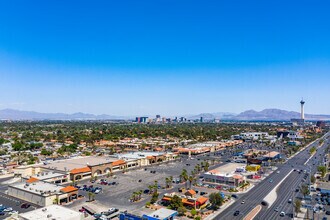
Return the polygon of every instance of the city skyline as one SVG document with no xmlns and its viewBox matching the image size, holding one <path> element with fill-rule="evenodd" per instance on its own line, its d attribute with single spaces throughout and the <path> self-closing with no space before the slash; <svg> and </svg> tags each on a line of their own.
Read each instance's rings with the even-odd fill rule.
<svg viewBox="0 0 330 220">
<path fill-rule="evenodd" d="M 29 7 L 30 3 L 22 1 L 0 2 L 0 59 L 1 91 L 0 109 L 8 108 L 49 113 L 58 112 L 68 113 L 83 112 L 95 114 L 127 115 L 171 115 L 222 112 L 238 113 L 251 109 L 258 111 L 268 108 L 275 108 L 299 112 L 299 99 L 304 96 L 306 113 L 321 114 L 329 114 L 330 105 L 327 101 L 330 90 L 328 83 L 330 68 L 330 55 L 329 30 L 325 28 L 328 24 L 330 17 L 326 10 L 330 4 L 323 0 L 311 5 L 308 1 L 291 2 L 279 1 L 275 3 L 258 2 L 253 4 L 242 1 L 238 4 L 213 2 L 205 3 L 182 1 L 143 1 L 138 4 L 133 1 L 116 2 L 100 1 L 95 4 L 90 4 L 86 1 L 80 1 L 78 7 L 73 1 L 65 4 L 37 1 L 33 1 L 37 7 Z"/>
</svg>

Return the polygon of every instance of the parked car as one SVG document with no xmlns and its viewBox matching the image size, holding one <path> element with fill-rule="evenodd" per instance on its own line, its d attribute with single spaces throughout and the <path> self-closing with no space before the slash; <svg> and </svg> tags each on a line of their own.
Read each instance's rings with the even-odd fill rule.
<svg viewBox="0 0 330 220">
<path fill-rule="evenodd" d="M 21 208 L 25 208 L 26 209 L 30 207 L 30 204 L 26 203 L 23 203 L 21 206 Z"/>
<path fill-rule="evenodd" d="M 12 207 L 8 207 L 2 211 L 6 212 L 10 212 L 14 210 L 13 209 Z"/>
<path fill-rule="evenodd" d="M 280 214 L 281 217 L 284 217 L 285 216 L 285 212 L 282 211 Z"/>
</svg>

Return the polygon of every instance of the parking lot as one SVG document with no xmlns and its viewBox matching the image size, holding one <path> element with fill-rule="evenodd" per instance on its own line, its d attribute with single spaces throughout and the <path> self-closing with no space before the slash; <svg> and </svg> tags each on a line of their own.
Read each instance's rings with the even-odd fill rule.
<svg viewBox="0 0 330 220">
<path fill-rule="evenodd" d="M 159 186 L 158 192 L 160 193 L 159 198 L 161 198 L 164 193 L 173 192 L 178 192 L 178 188 L 184 186 L 184 184 L 173 184 L 173 188 L 169 189 L 165 189 L 165 178 L 168 177 L 178 178 L 184 168 L 190 173 L 199 162 L 199 164 L 204 160 L 195 158 L 191 159 L 183 158 L 182 160 L 169 163 L 146 167 L 140 169 L 129 171 L 125 173 L 116 173 L 114 177 L 108 177 L 104 176 L 98 177 L 98 180 L 94 183 L 92 183 L 88 180 L 79 181 L 78 186 L 88 185 L 87 186 L 93 185 L 94 189 L 96 186 L 102 188 L 102 192 L 95 195 L 95 201 L 92 203 L 97 203 L 99 208 L 98 212 L 105 211 L 111 207 L 117 208 L 121 210 L 126 210 L 131 211 L 139 209 L 147 202 L 151 200 L 151 195 L 142 193 L 142 199 L 137 202 L 131 202 L 130 199 L 133 193 L 142 190 L 142 192 L 147 189 L 149 185 L 154 185 L 155 181 L 157 181 Z M 88 191 L 79 190 L 79 194 L 84 195 L 85 198 L 70 205 L 70 206 L 80 208 L 88 199 Z M 103 185 L 99 184 L 101 179 L 105 179 L 109 182 L 116 182 L 116 185 Z M 210 165 L 210 169 L 220 164 L 215 164 L 214 166 Z M 206 187 L 205 191 L 211 191 L 214 189 L 207 189 Z M 153 173 L 149 172 L 151 171 L 156 171 Z M 195 189 L 201 191 L 201 190 L 202 189 Z"/>
<path fill-rule="evenodd" d="M 10 212 L 5 212 L 4 211 L 5 215 L 0 215 L 0 219 L 4 219 L 10 215 L 13 211 L 17 211 L 18 213 L 22 213 L 30 211 L 36 209 L 37 207 L 31 204 L 28 205 L 31 205 L 27 208 L 23 208 L 22 205 L 24 204 L 28 204 L 23 201 L 12 197 L 2 193 L 0 193 L 0 205 L 2 205 L 6 207 L 6 208 L 10 208 L 14 209 Z"/>
</svg>

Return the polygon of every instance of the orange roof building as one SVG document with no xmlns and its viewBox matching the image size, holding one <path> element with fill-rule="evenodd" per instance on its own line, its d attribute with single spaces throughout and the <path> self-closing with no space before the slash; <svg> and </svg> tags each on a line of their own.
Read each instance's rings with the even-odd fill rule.
<svg viewBox="0 0 330 220">
<path fill-rule="evenodd" d="M 72 186 L 67 186 L 61 189 L 61 191 L 65 193 L 68 193 L 73 192 L 78 190 L 78 189 Z"/>
<path fill-rule="evenodd" d="M 191 189 L 189 190 L 185 193 L 185 195 L 193 197 L 197 194 L 196 193 L 194 190 Z"/>
<path fill-rule="evenodd" d="M 197 201 L 199 204 L 200 205 L 201 205 L 205 204 L 208 200 L 208 198 L 204 197 L 202 197 L 202 196 L 198 198 Z"/>
<path fill-rule="evenodd" d="M 81 168 L 76 168 L 71 170 L 70 172 L 71 174 L 75 174 L 84 173 L 91 172 L 91 169 L 88 167 L 85 167 Z"/>
<path fill-rule="evenodd" d="M 120 159 L 121 160 L 117 160 L 113 162 L 112 161 L 112 166 L 117 166 L 126 164 L 126 162 L 124 160 Z"/>
</svg>

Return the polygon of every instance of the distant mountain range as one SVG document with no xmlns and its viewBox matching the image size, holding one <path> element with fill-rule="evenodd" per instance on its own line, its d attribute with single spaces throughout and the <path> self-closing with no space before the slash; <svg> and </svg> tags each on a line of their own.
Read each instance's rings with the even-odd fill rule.
<svg viewBox="0 0 330 220">
<path fill-rule="evenodd" d="M 243 112 L 237 115 L 232 118 L 234 120 L 289 120 L 293 118 L 300 118 L 301 116 L 299 112 L 289 111 L 277 109 L 264 109 L 264 110 L 257 112 L 259 111 L 250 110 Z M 305 114 L 305 119 L 308 120 L 330 120 L 330 115 L 310 114 Z"/>
<path fill-rule="evenodd" d="M 116 116 L 104 114 L 100 115 L 89 114 L 80 112 L 71 114 L 59 113 L 42 113 L 31 111 L 23 111 L 11 109 L 4 109 L 0 111 L 0 120 L 123 120 L 134 119 L 134 116 Z M 261 111 L 250 110 L 237 114 L 226 112 L 207 113 L 203 113 L 196 115 L 192 115 L 186 116 L 189 120 L 198 119 L 201 117 L 206 120 L 218 119 L 225 120 L 245 120 L 249 121 L 258 120 L 289 120 L 293 118 L 300 118 L 300 112 L 289 111 L 277 109 L 265 109 Z M 330 115 L 309 114 L 305 114 L 306 120 L 330 120 Z"/>
<path fill-rule="evenodd" d="M 111 120 L 128 119 L 128 117 L 122 116 L 115 116 L 103 114 L 102 115 L 98 115 L 82 113 L 80 112 L 71 114 L 59 113 L 42 113 L 31 111 L 23 111 L 11 109 L 2 109 L 4 110 L 0 110 L 0 119 L 3 120 L 7 119 L 12 120 Z"/>
</svg>

